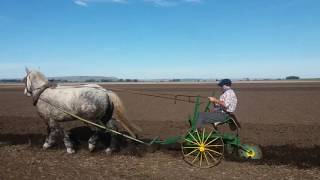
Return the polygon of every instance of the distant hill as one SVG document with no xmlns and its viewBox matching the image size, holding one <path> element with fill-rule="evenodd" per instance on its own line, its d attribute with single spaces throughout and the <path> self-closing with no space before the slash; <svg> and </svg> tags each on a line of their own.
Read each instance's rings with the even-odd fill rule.
<svg viewBox="0 0 320 180">
<path fill-rule="evenodd" d="M 59 77 L 49 77 L 47 78 L 51 81 L 70 82 L 111 82 L 118 81 L 118 78 L 114 77 L 96 76 L 63 76 Z"/>
<path fill-rule="evenodd" d="M 51 81 L 58 83 L 71 83 L 73 82 L 78 83 L 97 82 L 95 83 L 104 82 L 206 82 L 210 83 L 211 82 L 216 82 L 220 80 L 218 79 L 212 79 L 190 78 L 162 79 L 120 79 L 115 77 L 97 76 L 61 76 L 59 77 L 48 77 L 48 80 Z M 244 78 L 240 79 L 231 79 L 236 82 L 237 81 L 283 81 L 287 79 L 283 79 L 279 78 L 277 79 L 254 79 Z M 21 83 L 23 79 L 16 78 L 13 78 L 9 79 L 0 79 L 0 83 Z M 303 79 L 298 79 L 298 81 L 320 81 L 320 78 L 301 78 Z"/>
<path fill-rule="evenodd" d="M 208 79 L 189 78 L 185 78 L 179 79 L 181 78 L 177 78 L 175 79 L 142 79 L 142 81 L 151 82 L 198 82 L 209 81 L 213 81 Z"/>
<path fill-rule="evenodd" d="M 20 79 L 0 79 L 0 83 L 20 83 L 23 81 Z"/>
</svg>

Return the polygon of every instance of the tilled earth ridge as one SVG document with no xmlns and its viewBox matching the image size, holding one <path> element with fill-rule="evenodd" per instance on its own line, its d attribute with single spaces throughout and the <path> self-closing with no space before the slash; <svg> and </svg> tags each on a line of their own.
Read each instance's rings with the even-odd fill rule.
<svg viewBox="0 0 320 180">
<path fill-rule="evenodd" d="M 86 141 L 91 131 L 81 122 L 64 123 L 67 128 L 73 128 L 74 137 L 79 140 L 77 153 L 73 155 L 68 155 L 62 143 L 47 151 L 41 149 L 46 133 L 45 123 L 39 118 L 30 98 L 23 96 L 23 86 L 0 86 L 0 179 L 245 179 L 320 179 L 320 124 L 319 120 L 320 94 L 320 83 L 278 83 L 276 84 L 235 84 L 234 88 L 237 93 L 239 101 L 239 106 L 236 113 L 242 125 L 240 133 L 241 141 L 259 144 L 263 151 L 264 158 L 259 161 L 244 161 L 235 157 L 226 156 L 222 163 L 212 169 L 200 169 L 190 166 L 183 161 L 179 144 L 159 147 L 151 151 L 144 146 L 130 144 L 118 153 L 108 156 L 103 152 L 103 145 L 94 152 L 89 154 Z M 169 100 L 118 92 L 127 110 L 129 119 L 142 128 L 143 132 L 139 133 L 140 138 L 149 140 L 157 136 L 161 138 L 184 134 L 188 130 L 187 117 L 193 113 L 194 105 L 190 103 L 176 102 Z M 182 94 L 208 96 L 218 90 L 214 84 L 163 84 L 141 85 L 105 85 L 107 89 L 118 88 L 139 91 L 152 94 L 161 93 Z"/>
</svg>

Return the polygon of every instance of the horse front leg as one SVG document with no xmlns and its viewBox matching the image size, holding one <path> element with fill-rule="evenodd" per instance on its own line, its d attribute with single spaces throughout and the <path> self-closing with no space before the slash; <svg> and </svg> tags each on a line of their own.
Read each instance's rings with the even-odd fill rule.
<svg viewBox="0 0 320 180">
<path fill-rule="evenodd" d="M 45 141 L 43 145 L 43 149 L 45 150 L 51 147 L 56 144 L 58 138 L 61 134 L 61 131 L 57 123 L 52 119 L 50 119 L 48 124 L 47 125 L 47 132 L 48 134 Z"/>
</svg>

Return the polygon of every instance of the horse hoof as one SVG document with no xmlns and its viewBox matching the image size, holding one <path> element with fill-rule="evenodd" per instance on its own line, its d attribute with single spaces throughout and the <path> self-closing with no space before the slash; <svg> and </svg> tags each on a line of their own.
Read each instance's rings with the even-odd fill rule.
<svg viewBox="0 0 320 180">
<path fill-rule="evenodd" d="M 94 151 L 95 147 L 95 145 L 94 144 L 90 144 L 89 142 L 88 147 L 89 151 L 92 152 Z"/>
<path fill-rule="evenodd" d="M 72 148 L 67 148 L 67 153 L 70 154 L 74 154 L 75 152 L 76 151 Z"/>
<path fill-rule="evenodd" d="M 51 147 L 51 145 L 50 144 L 46 142 L 46 143 L 43 144 L 43 150 L 45 150 Z"/>
<path fill-rule="evenodd" d="M 107 155 L 111 155 L 113 152 L 114 151 L 110 148 L 107 148 L 105 151 Z"/>
</svg>

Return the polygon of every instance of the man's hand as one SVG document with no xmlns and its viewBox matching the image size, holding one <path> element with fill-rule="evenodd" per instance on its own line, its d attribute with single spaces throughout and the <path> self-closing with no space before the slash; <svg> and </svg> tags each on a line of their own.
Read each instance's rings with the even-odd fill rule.
<svg viewBox="0 0 320 180">
<path fill-rule="evenodd" d="M 217 98 L 213 97 L 208 97 L 209 101 L 211 101 L 213 103 L 218 103 L 219 101 Z"/>
<path fill-rule="evenodd" d="M 225 103 L 222 101 L 221 101 L 218 99 L 214 97 L 208 97 L 209 101 L 212 101 L 210 102 L 217 104 L 215 105 L 219 105 L 223 107 L 224 108 L 226 108 Z"/>
</svg>

